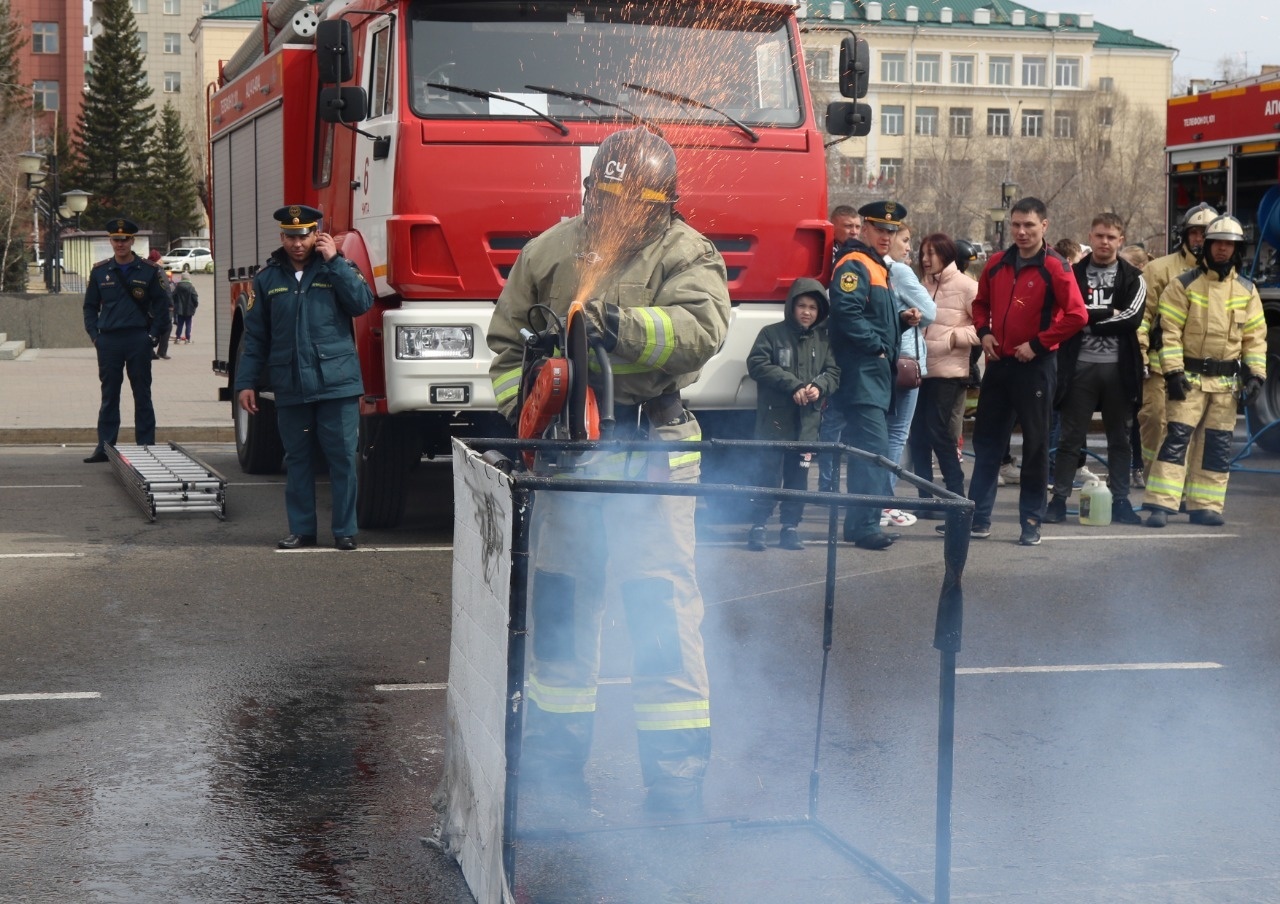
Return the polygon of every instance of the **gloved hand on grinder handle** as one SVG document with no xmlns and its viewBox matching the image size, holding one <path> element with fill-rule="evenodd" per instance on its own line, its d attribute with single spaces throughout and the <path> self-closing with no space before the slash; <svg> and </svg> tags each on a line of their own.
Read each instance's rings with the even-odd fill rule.
<svg viewBox="0 0 1280 904">
<path fill-rule="evenodd" d="M 1261 394 L 1264 384 L 1262 379 L 1251 374 L 1242 381 L 1239 398 L 1241 403 L 1246 407 L 1255 403 Z"/>
<path fill-rule="evenodd" d="M 589 343 L 600 344 L 609 352 L 613 352 L 618 340 L 619 309 L 617 305 L 608 304 L 598 297 L 584 301 L 584 312 L 587 326 Z"/>
</svg>

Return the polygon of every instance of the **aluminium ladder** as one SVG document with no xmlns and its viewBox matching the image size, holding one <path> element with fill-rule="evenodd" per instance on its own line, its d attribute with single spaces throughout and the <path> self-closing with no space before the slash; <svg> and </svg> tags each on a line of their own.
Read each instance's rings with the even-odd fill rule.
<svg viewBox="0 0 1280 904">
<path fill-rule="evenodd" d="M 156 445 L 148 446 L 125 444 L 105 447 L 108 457 L 125 489 L 153 523 L 160 512 L 212 512 L 221 520 L 225 520 L 225 478 L 176 443 L 171 442 L 166 446 Z"/>
</svg>

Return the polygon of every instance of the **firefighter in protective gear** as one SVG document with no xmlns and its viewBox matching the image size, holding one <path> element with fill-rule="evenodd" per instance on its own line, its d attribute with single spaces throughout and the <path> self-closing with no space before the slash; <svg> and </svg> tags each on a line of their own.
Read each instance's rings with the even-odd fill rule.
<svg viewBox="0 0 1280 904">
<path fill-rule="evenodd" d="M 625 616 L 633 648 L 632 694 L 643 778 L 651 809 L 675 813 L 698 805 L 710 750 L 709 688 L 700 627 L 704 608 L 695 573 L 694 498 L 641 494 L 541 493 L 534 504 L 530 570 L 531 644 L 522 774 L 581 790 L 593 729 L 605 599 L 616 597 Z M 583 298 L 593 339 L 611 352 L 617 438 L 698 441 L 701 428 L 680 401 L 680 390 L 692 383 L 725 338 L 730 312 L 726 267 L 715 247 L 674 213 L 676 174 L 674 153 L 666 142 L 643 128 L 615 133 L 602 142 L 585 183 L 584 215 L 559 223 L 527 244 L 514 265 L 497 304 L 487 341 L 494 355 L 490 373 L 500 411 L 514 421 L 522 364 L 521 328 L 542 328 L 538 304 L 564 317 L 572 301 Z M 661 451 L 601 455 L 585 460 L 577 476 L 610 479 L 696 482 L 700 473 L 698 452 Z"/>
<path fill-rule="evenodd" d="M 1144 477 L 1149 477 L 1152 464 L 1164 439 L 1165 425 L 1166 387 L 1160 360 L 1163 331 L 1157 311 L 1161 295 L 1174 278 L 1195 268 L 1204 242 L 1205 228 L 1219 215 L 1211 205 L 1202 202 L 1186 211 L 1179 225 L 1179 247 L 1175 252 L 1149 262 L 1142 271 L 1147 287 L 1144 315 L 1138 331 L 1139 347 L 1146 363 L 1147 374 L 1144 380 L 1138 417 L 1142 459 L 1144 463 Z"/>
<path fill-rule="evenodd" d="M 1164 527 L 1169 513 L 1177 512 L 1184 490 L 1192 524 L 1220 526 L 1230 471 L 1231 449 L 1239 393 L 1257 393 L 1266 377 L 1266 322 L 1259 294 L 1253 283 L 1238 274 L 1244 238 L 1240 223 L 1231 216 L 1220 216 L 1207 227 L 1197 268 L 1174 279 L 1164 292 L 1157 310 L 1165 331 L 1160 360 L 1168 393 L 1166 434 L 1150 473 L 1143 506 L 1151 512 L 1146 525 Z M 1188 460 L 1188 449 L 1203 450 Z"/>
</svg>

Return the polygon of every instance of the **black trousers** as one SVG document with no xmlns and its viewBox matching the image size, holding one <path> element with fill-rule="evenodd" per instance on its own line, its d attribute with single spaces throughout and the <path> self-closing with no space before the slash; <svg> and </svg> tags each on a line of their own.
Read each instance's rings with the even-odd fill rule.
<svg viewBox="0 0 1280 904">
<path fill-rule="evenodd" d="M 1105 363 L 1078 363 L 1067 395 L 1059 407 L 1060 420 L 1059 447 L 1066 450 L 1082 448 L 1095 409 L 1100 407 L 1107 439 L 1108 485 L 1114 499 L 1127 498 L 1130 490 L 1131 447 L 1130 440 L 1134 404 L 1126 394 L 1121 381 L 1119 362 Z M 1070 496 L 1076 464 L 1073 456 L 1058 454 L 1054 471 L 1054 495 L 1065 499 Z"/>
<path fill-rule="evenodd" d="M 807 490 L 809 469 L 804 466 L 803 453 L 771 449 L 759 451 L 757 486 L 776 489 L 780 484 L 783 489 L 796 490 Z M 798 525 L 803 517 L 804 503 L 788 500 L 780 503 L 780 520 L 782 525 Z M 768 521 L 778 501 L 772 498 L 761 497 L 754 502 L 752 520 L 753 525 L 763 525 Z"/>
<path fill-rule="evenodd" d="M 1039 526 L 1043 520 L 1046 504 L 1050 423 L 1056 378 L 1056 353 L 1050 353 L 1024 363 L 1010 356 L 988 363 L 982 380 L 973 434 L 975 462 L 969 495 L 976 505 L 974 524 L 989 525 L 995 500 L 999 470 L 1015 421 L 1020 424 L 1023 438 L 1023 462 L 1019 487 L 1019 519 L 1021 524 Z"/>
<path fill-rule="evenodd" d="M 931 482 L 935 479 L 932 463 L 936 454 L 943 484 L 947 490 L 960 495 L 964 494 L 964 476 L 958 457 L 958 442 L 968 383 L 967 378 L 926 377 L 922 382 L 908 439 L 912 470 L 919 476 Z"/>
</svg>

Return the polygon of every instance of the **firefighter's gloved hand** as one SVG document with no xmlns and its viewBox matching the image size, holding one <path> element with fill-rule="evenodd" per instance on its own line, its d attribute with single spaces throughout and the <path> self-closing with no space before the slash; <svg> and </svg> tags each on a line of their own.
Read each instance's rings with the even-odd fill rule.
<svg viewBox="0 0 1280 904">
<path fill-rule="evenodd" d="M 601 298 L 586 300 L 584 307 L 589 342 L 602 345 L 606 351 L 613 352 L 618 340 L 619 308 L 615 305 L 605 303 Z"/>
<path fill-rule="evenodd" d="M 1181 401 L 1186 400 L 1191 385 L 1186 377 L 1184 372 L 1179 370 L 1165 374 L 1165 378 L 1168 398 L 1175 401 Z"/>
<path fill-rule="evenodd" d="M 1243 405 L 1248 406 L 1253 404 L 1260 397 L 1263 387 L 1263 380 L 1257 376 L 1251 375 L 1243 381 L 1240 393 L 1240 400 Z"/>
</svg>

